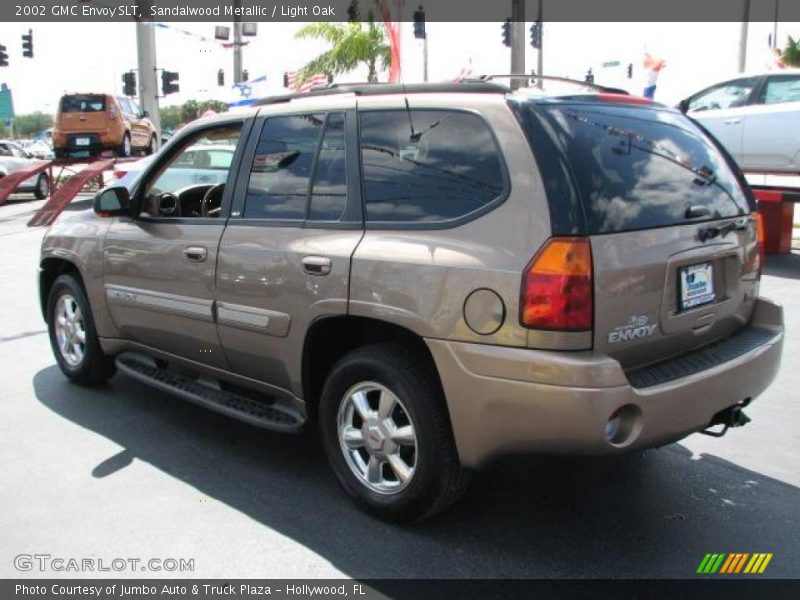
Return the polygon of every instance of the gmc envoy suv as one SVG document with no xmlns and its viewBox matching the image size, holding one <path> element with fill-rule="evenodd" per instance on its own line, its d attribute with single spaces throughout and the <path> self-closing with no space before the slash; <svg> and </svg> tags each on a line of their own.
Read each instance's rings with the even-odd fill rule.
<svg viewBox="0 0 800 600">
<path fill-rule="evenodd" d="M 316 421 L 334 474 L 345 491 L 364 509 L 389 520 L 416 520 L 443 510 L 463 493 L 471 471 L 493 457 L 509 453 L 613 454 L 668 444 L 698 430 L 717 435 L 748 420 L 741 410 L 769 386 L 779 367 L 783 337 L 783 309 L 758 295 L 762 264 L 760 224 L 751 192 L 729 155 L 703 128 L 675 110 L 632 96 L 605 92 L 544 97 L 482 80 L 456 84 L 331 86 L 320 91 L 265 99 L 252 109 L 196 121 L 172 139 L 129 187 L 110 187 L 96 195 L 94 209 L 57 220 L 43 239 L 40 275 L 41 302 L 56 360 L 66 377 L 79 384 L 103 383 L 117 370 L 173 394 L 266 429 L 292 433 Z M 203 166 L 193 160 L 199 146 L 206 149 Z"/>
</svg>

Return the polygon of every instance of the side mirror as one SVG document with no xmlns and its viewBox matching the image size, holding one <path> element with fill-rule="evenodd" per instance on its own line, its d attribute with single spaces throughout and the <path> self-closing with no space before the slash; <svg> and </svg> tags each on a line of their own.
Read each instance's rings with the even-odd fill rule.
<svg viewBox="0 0 800 600">
<path fill-rule="evenodd" d="M 147 110 L 143 110 L 141 113 L 140 117 L 143 118 L 149 117 L 149 113 Z"/>
<path fill-rule="evenodd" d="M 94 199 L 93 205 L 95 213 L 102 217 L 111 217 L 116 216 L 129 215 L 131 203 L 128 189 L 122 185 L 108 188 L 97 193 Z"/>
<path fill-rule="evenodd" d="M 688 113 L 689 105 L 689 100 L 688 98 L 680 101 L 677 106 L 680 111 L 684 114 Z"/>
</svg>

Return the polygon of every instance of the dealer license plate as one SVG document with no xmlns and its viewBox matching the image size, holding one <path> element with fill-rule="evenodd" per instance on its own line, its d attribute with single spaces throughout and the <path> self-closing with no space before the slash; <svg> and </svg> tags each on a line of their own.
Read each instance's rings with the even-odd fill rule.
<svg viewBox="0 0 800 600">
<path fill-rule="evenodd" d="M 713 266 L 710 262 L 701 264 L 683 267 L 679 270 L 680 286 L 680 306 L 681 310 L 685 310 L 713 302 L 715 298 L 713 271 Z"/>
</svg>

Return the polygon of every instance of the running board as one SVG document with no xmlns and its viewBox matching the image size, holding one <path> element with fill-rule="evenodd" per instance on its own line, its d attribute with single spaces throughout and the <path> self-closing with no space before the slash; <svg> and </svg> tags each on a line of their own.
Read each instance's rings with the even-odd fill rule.
<svg viewBox="0 0 800 600">
<path fill-rule="evenodd" d="M 125 353 L 119 356 L 115 362 L 119 370 L 140 381 L 161 390 L 225 415 L 258 427 L 271 430 L 290 433 L 298 432 L 303 424 L 303 419 L 297 414 L 282 406 L 270 405 L 204 384 L 198 381 L 148 363 L 148 359 L 134 354 Z"/>
</svg>

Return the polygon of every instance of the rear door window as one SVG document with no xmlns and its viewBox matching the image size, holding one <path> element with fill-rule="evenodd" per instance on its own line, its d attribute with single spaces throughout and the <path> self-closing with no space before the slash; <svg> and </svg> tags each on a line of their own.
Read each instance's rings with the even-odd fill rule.
<svg viewBox="0 0 800 600">
<path fill-rule="evenodd" d="M 72 96 L 63 96 L 61 103 L 61 112 L 103 112 L 106 108 L 106 100 L 104 95 L 74 95 Z"/>
<path fill-rule="evenodd" d="M 747 104 L 759 80 L 756 76 L 728 82 L 713 87 L 697 95 L 689 101 L 688 110 L 697 112 L 711 110 L 717 110 L 741 107 Z"/>
<path fill-rule="evenodd" d="M 768 77 L 761 94 L 761 103 L 766 104 L 775 104 L 791 102 L 800 102 L 800 75 L 778 75 Z"/>
<path fill-rule="evenodd" d="M 409 110 L 365 111 L 360 114 L 360 132 L 364 198 L 367 221 L 374 223 L 444 223 L 480 213 L 483 209 L 503 199 L 506 185 L 505 173 L 499 149 L 485 121 L 476 114 L 458 111 L 413 109 Z"/>
<path fill-rule="evenodd" d="M 305 218 L 310 189 L 310 180 L 315 156 L 325 120 L 325 113 L 271 117 L 267 119 L 263 127 L 255 153 L 247 187 L 243 217 L 248 218 L 284 220 L 301 220 Z"/>
<path fill-rule="evenodd" d="M 601 106 L 596 103 L 567 105 L 523 103 L 520 113 L 544 179 L 555 234 L 583 233 L 594 234 L 646 229 L 687 223 L 687 210 L 691 207 L 702 207 L 708 210 L 708 219 L 718 219 L 750 213 L 748 201 L 736 176 L 723 156 L 701 130 L 685 117 L 668 111 L 615 105 Z"/>
</svg>

